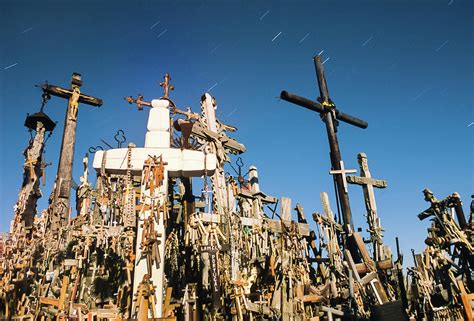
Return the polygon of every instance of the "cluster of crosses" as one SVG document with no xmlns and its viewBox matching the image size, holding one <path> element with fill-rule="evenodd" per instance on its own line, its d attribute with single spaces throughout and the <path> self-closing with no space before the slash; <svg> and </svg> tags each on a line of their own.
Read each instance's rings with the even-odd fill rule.
<svg viewBox="0 0 474 321">
<path fill-rule="evenodd" d="M 415 317 L 427 315 L 426 305 L 421 307 L 406 288 L 400 251 L 395 262 L 390 249 L 383 241 L 383 231 L 377 211 L 374 188 L 386 188 L 388 182 L 372 178 L 365 153 L 358 154 L 359 172 L 345 168 L 338 145 L 337 132 L 339 120 L 364 129 L 368 123 L 340 111 L 329 96 L 320 55 L 314 58 L 320 95 L 316 102 L 282 91 L 281 98 L 319 113 L 326 126 L 330 149 L 331 173 L 336 189 L 337 212 L 333 213 L 327 193 L 320 193 L 323 211 L 312 214 L 313 224 L 309 223 L 302 206 L 285 197 L 276 198 L 261 191 L 257 167 L 251 166 L 246 174 L 242 174 L 242 159 L 237 159 L 238 170 L 234 176 L 226 171 L 236 156 L 245 152 L 245 146 L 226 134 L 237 129 L 220 121 L 216 116 L 217 100 L 206 92 L 200 99 L 200 113 L 178 108 L 169 95 L 174 90 L 169 73 L 164 76 L 162 97 L 147 102 L 142 95 L 124 98 L 131 104 L 136 104 L 139 110 L 149 109 L 144 148 L 131 143 L 124 147 L 95 151 L 92 166 L 97 173 L 95 187 L 89 181 L 89 158 L 84 156 L 84 172 L 76 189 L 76 215 L 71 215 L 70 198 L 73 185 L 72 171 L 79 102 L 100 107 L 102 100 L 81 93 L 82 80 L 80 74 L 73 74 L 71 88 L 67 89 L 47 84 L 43 84 L 43 104 L 40 112 L 28 117 L 25 125 L 36 133 L 25 152 L 24 180 L 9 237 L 1 241 L 0 317 L 11 320 L 180 320 L 189 321 L 212 320 L 408 320 L 408 314 Z M 41 195 L 39 184 L 46 166 L 43 157 L 45 131 L 52 131 L 55 125 L 42 110 L 51 95 L 68 99 L 63 138 L 57 173 L 48 208 L 36 217 L 36 201 Z M 362 186 L 367 214 L 368 240 L 354 228 L 350 205 L 348 183 Z M 467 245 L 454 253 L 461 260 L 471 255 L 455 277 L 467 301 L 473 284 L 463 287 L 473 250 Z M 464 221 L 464 229 L 455 230 L 456 236 L 465 241 L 469 224 Z M 432 199 L 433 214 L 440 218 L 438 200 Z M 424 293 L 426 282 L 419 281 L 418 293 Z M 465 314 L 459 303 L 452 313 Z M 420 269 L 413 269 L 413 275 L 421 275 Z"/>
</svg>

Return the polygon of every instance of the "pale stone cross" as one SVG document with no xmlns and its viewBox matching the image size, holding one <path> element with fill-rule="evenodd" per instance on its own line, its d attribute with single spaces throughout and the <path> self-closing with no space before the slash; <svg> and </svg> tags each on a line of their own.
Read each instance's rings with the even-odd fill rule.
<svg viewBox="0 0 474 321">
<path fill-rule="evenodd" d="M 166 163 L 165 167 L 163 185 L 154 189 L 153 195 L 150 195 L 150 190 L 142 186 L 142 194 L 145 200 L 143 205 L 149 205 L 153 197 L 162 204 L 166 204 L 168 189 L 168 177 L 198 177 L 207 174 L 212 175 L 216 169 L 216 158 L 215 154 L 192 150 L 184 150 L 170 147 L 170 102 L 166 99 L 156 99 L 151 101 L 151 107 L 148 120 L 147 131 L 145 138 L 145 146 L 141 148 L 133 148 L 132 156 L 129 163 L 131 172 L 136 175 L 142 174 L 145 160 L 151 156 L 162 157 L 162 161 Z M 111 149 L 106 152 L 98 151 L 94 156 L 93 167 L 99 172 L 103 167 L 106 173 L 126 175 L 127 171 L 127 148 Z M 153 264 L 151 281 L 156 288 L 156 294 L 157 300 L 154 302 L 158 317 L 162 317 L 163 287 L 164 274 L 163 269 L 163 261 L 158 268 Z M 133 292 L 136 293 L 139 284 L 147 272 L 146 259 L 141 259 L 142 251 L 140 247 L 140 242 L 136 242 L 136 256 L 133 286 Z M 159 217 L 154 225 L 158 237 L 160 258 L 164 258 L 164 247 L 166 239 L 164 221 L 164 213 L 160 213 Z M 138 218 L 136 239 L 141 240 L 143 233 L 143 221 L 151 215 L 151 210 L 143 210 Z"/>
</svg>

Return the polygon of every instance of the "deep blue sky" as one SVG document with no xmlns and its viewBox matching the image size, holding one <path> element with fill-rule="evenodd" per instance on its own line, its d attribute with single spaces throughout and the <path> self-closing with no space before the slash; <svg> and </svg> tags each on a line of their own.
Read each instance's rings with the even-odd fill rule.
<svg viewBox="0 0 474 321">
<path fill-rule="evenodd" d="M 7 231 L 21 182 L 22 154 L 29 137 L 23 123 L 25 115 L 39 110 L 41 92 L 33 86 L 47 80 L 54 85 L 69 86 L 71 72 L 77 71 L 83 74 L 83 92 L 103 98 L 104 104 L 98 111 L 86 105 L 80 105 L 77 133 L 76 158 L 74 174 L 76 181 L 82 172 L 82 157 L 89 147 L 100 143 L 100 137 L 113 143 L 113 135 L 119 127 L 125 130 L 128 140 L 143 146 L 147 112 L 138 112 L 123 101 L 123 96 L 141 93 L 148 99 L 159 97 L 162 92 L 158 84 L 165 72 L 170 72 L 176 89 L 171 95 L 180 107 L 190 106 L 198 112 L 200 95 L 210 88 L 218 103 L 218 115 L 224 122 L 237 126 L 240 130 L 233 135 L 247 146 L 244 163 L 258 166 L 262 191 L 275 196 L 287 196 L 302 204 L 308 214 L 321 210 L 319 192 L 328 191 L 335 208 L 326 134 L 318 115 L 275 98 L 284 89 L 312 99 L 318 96 L 312 56 L 324 49 L 326 75 L 331 97 L 342 111 L 369 121 L 369 129 L 363 130 L 342 123 L 339 129 L 339 139 L 346 168 L 357 168 L 357 152 L 368 153 L 370 169 L 374 177 L 388 180 L 390 188 L 376 192 L 380 215 L 388 244 L 394 244 L 394 237 L 399 235 L 407 258 L 411 247 L 422 251 L 428 223 L 418 221 L 415 215 L 427 207 L 421 191 L 428 186 L 440 199 L 457 190 L 462 195 L 467 210 L 473 188 L 473 113 L 474 71 L 473 2 L 459 0 L 391 1 L 114 1 L 97 3 L 93 1 L 1 1 L 0 5 L 0 145 L 0 230 Z M 47 183 L 39 209 L 44 208 L 56 169 L 66 103 L 64 99 L 52 98 L 45 111 L 59 123 L 47 147 L 46 159 L 55 164 L 47 170 Z M 361 187 L 349 186 L 355 224 L 365 227 Z"/>
</svg>

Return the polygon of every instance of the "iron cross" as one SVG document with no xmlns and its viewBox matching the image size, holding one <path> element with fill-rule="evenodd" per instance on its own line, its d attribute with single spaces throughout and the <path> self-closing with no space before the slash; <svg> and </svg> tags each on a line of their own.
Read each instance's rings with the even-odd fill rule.
<svg viewBox="0 0 474 321">
<path fill-rule="evenodd" d="M 78 104 L 82 103 L 93 106 L 98 107 L 102 105 L 102 100 L 95 97 L 83 94 L 79 91 L 82 84 L 81 75 L 73 72 L 71 82 L 71 88 L 67 89 L 45 83 L 42 86 L 43 91 L 48 94 L 67 99 L 68 101 L 63 135 L 56 181 L 56 192 L 54 198 L 54 207 L 61 219 L 61 225 L 66 224 L 69 215 L 70 197 L 70 193 L 72 177 L 72 172 L 76 134 Z"/>
<path fill-rule="evenodd" d="M 174 90 L 174 85 L 172 85 L 168 82 L 172 79 L 171 78 L 169 74 L 170 73 L 166 73 L 164 77 L 164 82 L 160 82 L 160 86 L 163 87 L 164 93 L 163 98 L 169 99 L 169 90 Z"/>
<path fill-rule="evenodd" d="M 338 124 L 337 120 L 342 121 L 361 128 L 365 128 L 368 126 L 367 122 L 341 112 L 337 108 L 333 101 L 330 99 L 320 55 L 318 55 L 313 58 L 315 66 L 320 95 L 317 102 L 292 94 L 286 91 L 282 91 L 280 95 L 281 99 L 298 105 L 319 113 L 326 126 L 330 149 L 331 166 L 334 171 L 342 170 L 341 165 L 341 156 L 336 133 Z M 346 230 L 353 230 L 352 217 L 347 190 L 346 183 L 342 175 L 336 175 L 335 179 L 345 227 Z"/>
<path fill-rule="evenodd" d="M 356 170 L 352 169 L 345 169 L 344 164 L 344 163 L 341 159 L 340 164 L 340 169 L 338 170 L 330 170 L 330 172 L 329 173 L 333 175 L 341 175 L 345 192 L 346 194 L 347 192 L 347 177 L 346 173 L 356 173 Z"/>
</svg>

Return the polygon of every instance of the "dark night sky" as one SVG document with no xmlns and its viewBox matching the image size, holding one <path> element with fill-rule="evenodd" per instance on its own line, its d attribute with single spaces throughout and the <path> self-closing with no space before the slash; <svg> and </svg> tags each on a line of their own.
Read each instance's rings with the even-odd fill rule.
<svg viewBox="0 0 474 321">
<path fill-rule="evenodd" d="M 123 101 L 123 96 L 141 94 L 147 99 L 160 97 L 162 92 L 158 84 L 165 72 L 170 72 L 176 88 L 171 97 L 184 109 L 188 105 L 198 112 L 200 95 L 208 90 L 217 98 L 219 118 L 239 128 L 233 136 L 246 145 L 248 152 L 242 156 L 246 166 L 253 164 L 259 168 L 260 184 L 263 191 L 274 196 L 287 196 L 302 204 L 308 214 L 321 210 L 319 192 L 328 191 L 335 209 L 326 133 L 318 115 L 275 98 L 284 89 L 315 100 L 318 94 L 312 56 L 322 51 L 330 95 L 340 110 L 370 122 L 366 131 L 341 123 L 338 133 L 346 168 L 357 168 L 357 153 L 364 151 L 368 155 L 372 176 L 388 180 L 389 188 L 376 192 L 379 212 L 388 244 L 394 245 L 394 236 L 401 236 L 401 243 L 407 257 L 411 248 L 421 251 L 428 223 L 418 221 L 415 215 L 427 207 L 421 191 L 428 186 L 440 199 L 457 190 L 462 196 L 467 210 L 473 188 L 473 134 L 474 50 L 473 23 L 474 2 L 457 0 L 399 1 L 104 1 L 2 1 L 0 5 L 0 145 L 0 230 L 7 231 L 20 186 L 23 160 L 22 150 L 26 147 L 29 135 L 23 125 L 25 115 L 39 110 L 41 91 L 33 86 L 45 82 L 68 87 L 72 71 L 83 74 L 82 92 L 103 98 L 105 104 L 98 110 L 82 104 L 79 109 L 74 177 L 78 181 L 82 171 L 82 157 L 89 147 L 100 144 L 100 138 L 112 143 L 115 130 L 122 128 L 129 140 L 142 147 L 146 128 L 147 113 L 137 111 Z M 53 97 L 45 111 L 59 123 L 46 148 L 46 160 L 54 163 L 47 171 L 47 183 L 38 210 L 43 209 L 50 193 L 60 146 L 66 101 Z M 361 187 L 350 186 L 350 194 L 356 226 L 365 226 Z"/>
</svg>

